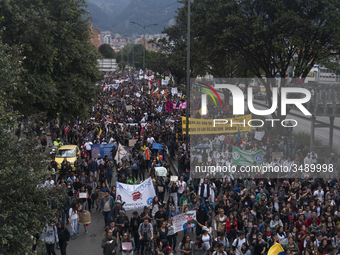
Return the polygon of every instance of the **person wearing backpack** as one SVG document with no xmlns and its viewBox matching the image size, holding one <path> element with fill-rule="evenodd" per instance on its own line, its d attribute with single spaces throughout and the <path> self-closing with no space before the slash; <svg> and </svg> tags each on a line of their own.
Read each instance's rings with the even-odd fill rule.
<svg viewBox="0 0 340 255">
<path fill-rule="evenodd" d="M 245 237 L 245 233 L 242 231 L 243 232 L 239 232 L 239 237 L 235 239 L 233 243 L 232 242 L 232 247 L 233 249 L 232 254 L 237 255 L 242 255 L 240 251 L 242 247 L 242 244 L 245 243 L 248 245 L 248 242 Z"/>
<path fill-rule="evenodd" d="M 254 239 L 252 244 L 253 248 L 252 251 L 252 255 L 262 255 L 264 254 L 266 250 L 266 246 L 264 240 L 262 238 L 262 234 L 259 233 L 256 238 L 257 239 Z"/>
<path fill-rule="evenodd" d="M 64 227 L 64 226 L 63 222 L 59 222 L 57 225 L 57 229 L 59 241 L 60 251 L 61 251 L 61 255 L 66 255 L 66 249 L 67 245 L 69 242 L 70 237 L 70 233 L 68 229 Z"/>
<path fill-rule="evenodd" d="M 221 243 L 219 243 L 218 246 L 218 250 L 215 251 L 211 254 L 214 255 L 227 255 L 227 254 L 224 250 L 224 245 Z"/>
<path fill-rule="evenodd" d="M 54 254 L 52 255 L 56 255 L 54 248 L 55 248 L 55 243 L 57 243 L 59 242 L 58 233 L 57 229 L 53 221 L 50 221 L 49 224 L 47 224 L 42 233 L 42 242 L 45 243 L 46 250 L 46 254 L 49 255 Z"/>
</svg>

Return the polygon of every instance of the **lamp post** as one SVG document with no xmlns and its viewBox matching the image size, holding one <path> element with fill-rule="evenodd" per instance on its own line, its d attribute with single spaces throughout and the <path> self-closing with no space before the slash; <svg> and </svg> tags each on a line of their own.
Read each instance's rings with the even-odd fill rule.
<svg viewBox="0 0 340 255">
<path fill-rule="evenodd" d="M 157 25 L 157 23 L 146 25 L 148 26 L 144 26 L 138 23 L 131 21 L 130 22 L 139 26 L 143 28 L 144 34 L 144 39 L 143 37 L 144 41 L 143 57 L 143 71 L 145 71 L 145 28 L 153 25 Z"/>
<path fill-rule="evenodd" d="M 127 52 L 127 61 L 129 64 L 130 67 L 129 59 L 129 55 L 131 52 L 131 50 L 129 54 Z M 128 43 L 129 36 L 128 35 L 124 35 L 127 39 L 127 45 Z"/>
<path fill-rule="evenodd" d="M 186 149 L 188 152 L 189 154 L 189 112 L 190 84 L 190 6 L 191 0 L 188 0 L 188 8 L 187 27 L 187 72 L 186 76 L 187 74 L 186 80 L 187 78 L 186 95 Z"/>
</svg>

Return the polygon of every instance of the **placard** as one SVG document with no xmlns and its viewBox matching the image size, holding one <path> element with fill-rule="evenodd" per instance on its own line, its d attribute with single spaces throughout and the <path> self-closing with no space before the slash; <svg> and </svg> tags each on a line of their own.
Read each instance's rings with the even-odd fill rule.
<svg viewBox="0 0 340 255">
<path fill-rule="evenodd" d="M 122 250 L 132 250 L 132 243 L 130 242 L 122 242 Z"/>
<path fill-rule="evenodd" d="M 161 193 L 164 191 L 164 187 L 162 186 L 158 186 L 158 192 L 162 192 Z"/>
<path fill-rule="evenodd" d="M 88 197 L 86 192 L 80 192 L 79 194 L 79 198 L 83 199 L 81 198 L 87 198 Z"/>
<path fill-rule="evenodd" d="M 164 167 L 155 167 L 155 170 L 156 176 L 166 176 L 167 174 L 167 169 Z"/>
<path fill-rule="evenodd" d="M 132 105 L 127 105 L 126 108 L 127 111 L 131 111 L 132 109 Z"/>
<path fill-rule="evenodd" d="M 157 150 L 161 150 L 163 145 L 161 144 L 163 143 L 152 143 L 152 148 Z"/>
<path fill-rule="evenodd" d="M 197 226 L 196 215 L 196 211 L 188 211 L 188 212 L 180 214 L 176 216 L 174 216 L 173 221 L 174 232 L 176 233 L 180 231 L 196 227 Z"/>
<path fill-rule="evenodd" d="M 178 180 L 178 176 L 170 176 L 170 181 L 173 182 L 177 182 Z"/>
<path fill-rule="evenodd" d="M 132 139 L 130 140 L 129 141 L 129 147 L 134 147 L 136 143 L 138 140 L 139 139 Z"/>
</svg>

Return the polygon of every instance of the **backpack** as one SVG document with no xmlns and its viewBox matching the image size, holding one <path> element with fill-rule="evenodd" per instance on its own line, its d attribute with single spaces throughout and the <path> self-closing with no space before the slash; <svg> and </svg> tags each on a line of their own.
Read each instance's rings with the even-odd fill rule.
<svg viewBox="0 0 340 255">
<path fill-rule="evenodd" d="M 131 167 L 132 170 L 138 170 L 138 166 L 136 162 L 134 162 Z"/>
<path fill-rule="evenodd" d="M 236 246 L 233 246 L 233 249 L 236 250 L 238 246 L 239 240 L 239 238 L 237 238 L 236 241 Z M 245 243 L 249 246 L 248 242 L 246 239 L 245 242 L 243 243 Z"/>
</svg>

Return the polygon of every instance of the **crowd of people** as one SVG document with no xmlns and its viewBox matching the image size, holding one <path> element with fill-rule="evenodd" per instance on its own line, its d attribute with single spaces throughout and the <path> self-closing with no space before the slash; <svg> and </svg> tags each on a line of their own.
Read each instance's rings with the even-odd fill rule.
<svg viewBox="0 0 340 255">
<path fill-rule="evenodd" d="M 55 123 L 50 125 L 51 140 L 79 146 L 81 152 L 79 158 L 72 164 L 65 159 L 60 165 L 52 158 L 49 169 L 59 169 L 58 174 L 46 181 L 45 186 L 51 185 L 55 182 L 67 188 L 68 198 L 61 211 L 59 223 L 55 227 L 52 223 L 46 226 L 46 236 L 56 235 L 60 234 L 57 246 L 66 255 L 66 243 L 79 235 L 78 215 L 87 211 L 93 212 L 98 211 L 103 214 L 105 230 L 102 237 L 103 254 L 172 254 L 176 253 L 186 255 L 265 255 L 271 246 L 280 242 L 287 254 L 304 255 L 320 255 L 340 253 L 340 200 L 338 179 L 314 178 L 293 178 L 289 176 L 280 179 L 261 176 L 208 175 L 198 178 L 190 169 L 190 165 L 203 162 L 214 165 L 232 165 L 232 151 L 233 145 L 248 151 L 264 150 L 264 164 L 271 165 L 291 164 L 296 161 L 300 165 L 316 163 L 317 157 L 315 151 L 309 152 L 305 145 L 295 144 L 293 129 L 288 127 L 283 133 L 268 139 L 272 132 L 270 127 L 255 130 L 242 134 L 242 138 L 237 134 L 226 134 L 215 136 L 203 135 L 187 148 L 186 138 L 182 131 L 182 116 L 185 116 L 185 110 L 176 106 L 186 99 L 180 90 L 172 93 L 171 86 L 160 83 L 158 77 L 150 78 L 151 74 L 141 80 L 135 72 L 116 72 L 112 74 L 107 74 L 102 82 L 103 93 L 99 99 L 99 103 L 93 106 L 90 118 L 83 122 L 76 120 L 69 123 Z M 116 194 L 116 188 L 112 181 L 114 177 L 120 183 L 138 184 L 151 176 L 156 195 L 149 207 L 145 207 L 141 215 L 135 210 L 130 220 L 126 214 L 122 197 Z M 184 212 L 196 210 L 197 227 L 174 234 L 173 221 L 174 217 Z M 92 155 L 91 146 L 96 144 L 113 144 L 110 155 Z M 115 158 L 119 145 L 123 145 L 128 153 L 120 159 Z M 166 177 L 156 176 L 156 166 L 164 166 L 167 170 Z M 191 150 L 194 146 L 205 143 L 209 148 L 198 150 Z M 337 157 L 332 153 L 330 160 L 336 169 Z M 218 107 L 209 112 L 221 113 L 226 107 Z M 50 242 L 45 248 L 52 254 L 54 244 Z M 259 140 L 254 136 L 257 131 L 266 133 Z M 282 152 L 281 158 L 273 158 L 273 152 Z M 163 144 L 161 149 L 154 149 L 153 143 Z M 178 175 L 178 181 L 170 181 L 173 175 Z M 87 233 L 87 227 L 84 223 L 84 232 Z M 64 225 L 70 225 L 69 232 Z"/>
</svg>

